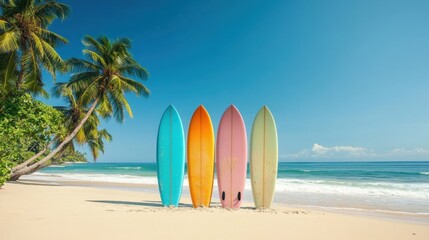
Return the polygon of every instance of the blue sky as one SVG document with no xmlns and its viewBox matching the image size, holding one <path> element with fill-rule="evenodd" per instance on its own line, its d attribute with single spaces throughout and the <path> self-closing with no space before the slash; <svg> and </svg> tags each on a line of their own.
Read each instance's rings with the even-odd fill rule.
<svg viewBox="0 0 429 240">
<path fill-rule="evenodd" d="M 116 123 L 113 119 L 103 124 L 113 135 L 113 141 L 106 145 L 106 151 L 98 161 L 155 161 L 157 127 L 163 111 L 171 103 L 179 110 L 186 131 L 193 112 L 199 104 L 203 104 L 211 115 L 215 130 L 224 111 L 230 104 L 236 105 L 243 115 L 249 135 L 254 116 L 264 103 L 270 108 L 277 122 L 280 161 L 321 160 L 429 160 L 429 27 L 429 1 L 404 1 L 328 1 L 244 1 L 221 0 L 211 1 L 185 1 L 92 0 L 88 1 L 64 1 L 72 7 L 72 15 L 65 21 L 51 28 L 69 39 L 70 44 L 58 49 L 64 58 L 82 56 L 81 38 L 87 34 L 95 36 L 106 35 L 112 38 L 130 37 L 134 45 L 132 51 L 136 59 L 150 71 L 150 79 L 145 83 L 153 93 L 147 99 L 128 96 L 134 112 L 134 119 L 127 118 L 123 124 Z M 61 103 L 58 99 L 43 100 L 54 105 Z M 51 77 L 45 76 L 48 90 L 52 85 Z M 66 81 L 69 76 L 60 76 L 58 81 Z"/>
</svg>

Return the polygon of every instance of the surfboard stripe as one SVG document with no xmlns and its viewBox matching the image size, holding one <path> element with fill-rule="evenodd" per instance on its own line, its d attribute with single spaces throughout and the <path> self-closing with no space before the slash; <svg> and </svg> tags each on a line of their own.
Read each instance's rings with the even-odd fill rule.
<svg viewBox="0 0 429 240">
<path fill-rule="evenodd" d="M 202 165 L 203 165 L 202 153 L 203 149 L 202 142 L 202 127 L 203 129 L 202 122 L 202 111 L 199 111 L 199 118 L 200 125 L 199 129 L 200 135 L 199 141 L 200 153 L 200 160 L 199 158 L 200 166 L 200 194 L 199 205 L 202 206 L 203 192 L 202 184 L 203 180 L 202 176 L 201 176 L 203 173 Z"/>
<path fill-rule="evenodd" d="M 173 108 L 169 108 L 170 114 L 170 139 L 169 144 L 170 148 L 169 157 L 169 168 L 170 166 L 169 172 L 170 172 L 169 176 L 170 184 L 169 189 L 170 193 L 169 198 L 169 204 L 173 203 L 172 202 L 172 183 L 173 185 L 172 176 L 172 146 L 173 142 L 172 139 L 173 135 L 172 130 L 173 130 L 172 126 L 173 122 L 173 112 L 172 114 Z"/>
<path fill-rule="evenodd" d="M 231 120 L 231 128 L 232 130 L 230 131 L 231 139 L 231 147 L 229 151 L 230 151 L 230 186 L 231 191 L 230 192 L 230 206 L 233 206 L 233 190 L 232 192 L 233 186 L 233 177 L 232 179 L 233 173 L 233 147 L 234 143 L 233 138 L 233 131 L 234 127 L 233 120 L 233 108 L 230 108 Z"/>
<path fill-rule="evenodd" d="M 262 175 L 263 173 L 262 180 L 262 185 L 263 189 L 266 189 L 265 188 L 265 171 L 266 153 L 266 116 L 266 109 L 264 106 L 263 111 L 263 148 L 263 168 Z M 262 203 L 264 207 L 265 205 L 265 190 L 264 190 L 262 192 Z"/>
</svg>

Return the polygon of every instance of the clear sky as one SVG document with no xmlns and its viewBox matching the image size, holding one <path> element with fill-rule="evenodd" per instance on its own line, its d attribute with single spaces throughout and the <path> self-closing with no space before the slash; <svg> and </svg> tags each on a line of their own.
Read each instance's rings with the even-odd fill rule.
<svg viewBox="0 0 429 240">
<path fill-rule="evenodd" d="M 199 104 L 203 104 L 211 115 L 215 130 L 224 111 L 231 104 L 236 105 L 243 115 L 249 136 L 253 119 L 261 106 L 265 104 L 270 108 L 277 122 L 280 161 L 379 160 L 429 160 L 429 1 L 404 0 L 400 1 L 354 0 L 261 1 L 211 0 L 206 1 L 140 0 L 105 0 L 75 1 L 66 0 L 72 9 L 72 14 L 65 22 L 55 24 L 52 29 L 69 39 L 70 44 L 58 49 L 64 58 L 81 57 L 81 39 L 85 35 L 131 38 L 134 44 L 132 52 L 137 60 L 150 71 L 150 79 L 145 83 L 153 93 L 147 99 L 128 96 L 135 115 L 133 119 L 127 118 L 123 124 L 116 123 L 113 119 L 103 124 L 113 135 L 113 141 L 106 145 L 106 151 L 98 161 L 155 161 L 157 129 L 163 111 L 171 103 L 179 110 L 186 132 L 193 112 Z M 53 85 L 50 76 L 45 76 L 48 90 Z M 58 99 L 45 100 L 52 104 L 58 104 Z M 61 76 L 57 81 L 66 81 L 69 76 Z"/>
</svg>

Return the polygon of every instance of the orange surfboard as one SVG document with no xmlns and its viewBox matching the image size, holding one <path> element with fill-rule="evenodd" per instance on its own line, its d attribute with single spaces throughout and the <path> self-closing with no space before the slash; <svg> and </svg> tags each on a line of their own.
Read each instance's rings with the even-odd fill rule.
<svg viewBox="0 0 429 240">
<path fill-rule="evenodd" d="M 210 116 L 204 107 L 201 104 L 196 110 L 193 115 L 189 126 L 187 144 L 188 177 L 192 202 L 194 208 L 201 207 L 209 207 L 211 201 L 214 176 L 214 168 L 215 164 L 214 159 L 214 132 Z"/>
</svg>

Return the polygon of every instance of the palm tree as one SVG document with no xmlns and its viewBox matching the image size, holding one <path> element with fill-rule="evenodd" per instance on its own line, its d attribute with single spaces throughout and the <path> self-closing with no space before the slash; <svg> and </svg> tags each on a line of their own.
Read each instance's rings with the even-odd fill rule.
<svg viewBox="0 0 429 240">
<path fill-rule="evenodd" d="M 42 75 L 42 68 L 48 72 L 55 78 L 56 71 L 61 70 L 64 65 L 63 60 L 55 50 L 56 46 L 68 43 L 67 39 L 47 29 L 55 19 L 59 19 L 64 20 L 68 15 L 70 10 L 67 5 L 51 0 L 0 0 L 0 9 L 2 14 L 0 17 L 0 59 L 2 67 L 0 74 L 0 82 L 4 92 L 15 90 L 24 90 L 34 94 L 49 95 L 43 88 Z"/>
<path fill-rule="evenodd" d="M 148 77 L 148 71 L 138 63 L 133 57 L 129 51 L 131 44 L 130 40 L 125 38 L 114 41 L 110 41 L 107 37 L 100 37 L 96 39 L 90 36 L 85 36 L 82 43 L 87 47 L 82 51 L 88 59 L 79 59 L 73 58 L 67 61 L 68 70 L 74 73 L 67 85 L 76 93 L 78 103 L 83 106 L 88 106 L 88 110 L 83 118 L 71 133 L 51 152 L 45 157 L 39 161 L 29 166 L 27 166 L 12 173 L 11 180 L 16 180 L 22 175 L 30 173 L 42 165 L 57 153 L 71 141 L 96 109 L 98 114 L 104 118 L 109 118 L 113 116 L 119 122 L 123 122 L 124 118 L 124 109 L 128 112 L 129 116 L 133 117 L 131 108 L 124 94 L 132 92 L 139 96 L 148 96 L 150 92 L 146 86 L 132 78 L 132 76 L 145 81 Z"/>
<path fill-rule="evenodd" d="M 104 153 L 104 140 L 109 141 L 111 141 L 112 137 L 105 128 L 97 131 L 96 134 L 92 134 L 87 138 L 87 142 L 86 142 L 89 146 L 94 162 L 96 161 L 99 155 L 99 151 L 100 152 Z"/>
<path fill-rule="evenodd" d="M 104 153 L 104 140 L 111 141 L 112 137 L 110 133 L 106 129 L 98 130 L 100 122 L 95 110 L 77 133 L 73 141 L 71 141 L 62 149 L 70 148 L 73 152 L 75 148 L 73 144 L 85 145 L 86 143 L 89 147 L 94 161 L 96 161 L 99 155 L 99 151 Z M 58 97 L 62 97 L 69 107 L 60 106 L 54 107 L 63 113 L 66 120 L 65 124 L 68 128 L 68 132 L 72 132 L 89 110 L 81 106 L 74 93 L 70 87 L 67 87 L 67 83 L 56 83 L 53 93 L 54 96 Z M 64 139 L 60 137 L 56 139 L 59 145 Z"/>
<path fill-rule="evenodd" d="M 53 95 L 56 97 L 62 97 L 68 106 L 55 106 L 56 109 L 63 113 L 65 122 L 64 123 L 67 129 L 67 132 L 72 132 L 79 123 L 81 119 L 85 116 L 86 112 L 84 107 L 79 105 L 73 92 L 71 88 L 67 87 L 67 83 L 56 83 L 53 89 Z M 62 151 L 60 151 L 59 155 L 63 154 L 67 147 L 71 151 L 75 150 L 74 146 L 74 142 L 81 145 L 85 144 L 87 139 L 86 135 L 89 135 L 90 133 L 95 134 L 98 126 L 100 121 L 94 111 L 82 128 L 78 131 L 74 140 L 65 145 Z M 17 165 L 12 168 L 12 171 L 16 171 L 31 164 L 41 156 L 53 146 L 57 146 L 63 141 L 66 136 L 55 136 L 47 145 L 33 156 L 24 162 Z"/>
</svg>

